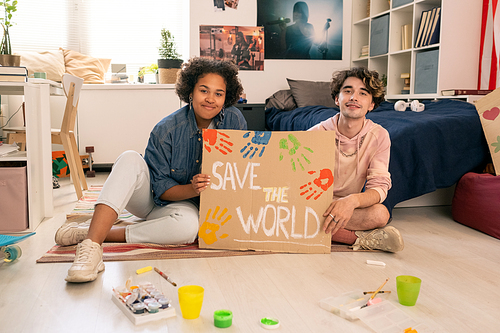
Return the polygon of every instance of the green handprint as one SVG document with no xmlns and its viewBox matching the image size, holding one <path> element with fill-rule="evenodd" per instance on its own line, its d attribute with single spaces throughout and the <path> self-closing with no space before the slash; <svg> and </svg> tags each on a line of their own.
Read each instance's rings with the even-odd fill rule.
<svg viewBox="0 0 500 333">
<path fill-rule="evenodd" d="M 297 150 L 301 147 L 309 152 L 313 153 L 313 150 L 309 148 L 302 145 L 294 135 L 289 134 L 287 139 L 284 138 L 279 141 L 279 148 L 282 149 L 288 150 L 288 153 L 291 157 L 291 162 L 293 171 L 296 171 L 297 168 L 296 165 L 300 166 L 301 170 L 305 170 L 305 169 L 300 159 L 301 156 L 307 164 L 311 163 L 309 159 L 302 153 L 298 153 Z M 280 152 L 279 160 L 282 161 L 284 158 L 283 153 Z M 289 148 L 288 140 L 293 144 L 293 146 Z M 300 154 L 299 157 L 293 156 L 296 154 Z"/>
<path fill-rule="evenodd" d="M 496 153 L 500 151 L 500 136 L 497 136 L 497 142 L 491 144 L 491 146 L 495 147 L 494 153 Z"/>
</svg>

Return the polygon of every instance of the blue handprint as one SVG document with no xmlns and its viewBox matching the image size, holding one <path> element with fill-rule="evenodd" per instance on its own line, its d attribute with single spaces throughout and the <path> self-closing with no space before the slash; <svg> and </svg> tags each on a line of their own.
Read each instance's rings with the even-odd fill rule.
<svg viewBox="0 0 500 333">
<path fill-rule="evenodd" d="M 246 144 L 240 151 L 243 155 L 243 158 L 247 158 L 252 159 L 259 150 L 259 148 L 252 145 L 252 144 L 259 145 L 264 145 L 257 156 L 261 158 L 264 153 L 266 146 L 269 142 L 271 137 L 272 132 L 268 131 L 254 131 L 254 135 L 251 139 L 251 141 Z M 251 132 L 248 132 L 243 135 L 243 138 L 249 138 Z"/>
</svg>

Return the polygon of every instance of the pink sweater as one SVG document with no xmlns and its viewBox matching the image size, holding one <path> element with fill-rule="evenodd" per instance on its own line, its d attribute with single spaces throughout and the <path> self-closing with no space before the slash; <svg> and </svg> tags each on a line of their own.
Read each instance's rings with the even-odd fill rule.
<svg viewBox="0 0 500 333">
<path fill-rule="evenodd" d="M 334 196 L 343 197 L 355 193 L 361 193 L 366 180 L 366 189 L 375 189 L 380 195 L 380 203 L 384 201 L 391 186 L 391 179 L 388 171 L 388 167 L 390 155 L 390 138 L 388 132 L 381 126 L 368 119 L 365 120 L 362 130 L 355 136 L 351 140 L 337 131 L 337 125 L 339 114 L 338 114 L 312 127 L 308 130 L 332 130 L 336 132 L 336 143 L 333 143 L 336 150 L 336 155 L 334 173 Z M 358 147 L 359 151 L 354 155 Z"/>
</svg>

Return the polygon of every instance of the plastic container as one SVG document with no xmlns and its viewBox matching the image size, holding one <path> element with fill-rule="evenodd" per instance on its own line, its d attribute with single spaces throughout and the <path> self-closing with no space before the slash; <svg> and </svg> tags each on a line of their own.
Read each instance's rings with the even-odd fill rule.
<svg viewBox="0 0 500 333">
<path fill-rule="evenodd" d="M 364 295 L 362 290 L 356 290 L 349 292 L 345 293 L 337 297 L 332 297 L 326 298 L 320 301 L 320 307 L 341 317 L 352 321 L 358 319 L 357 315 L 357 311 L 351 311 L 351 309 L 362 306 L 366 304 L 371 295 Z"/>
</svg>

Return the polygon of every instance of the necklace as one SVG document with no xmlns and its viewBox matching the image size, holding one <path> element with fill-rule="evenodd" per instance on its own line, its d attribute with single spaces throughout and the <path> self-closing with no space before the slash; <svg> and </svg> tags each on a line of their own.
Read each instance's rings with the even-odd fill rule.
<svg viewBox="0 0 500 333">
<path fill-rule="evenodd" d="M 366 134 L 361 137 L 359 145 L 353 153 L 349 154 L 347 154 L 340 149 L 339 145 L 339 141 L 336 137 L 335 142 L 335 143 L 340 152 L 344 157 L 348 158 L 354 156 L 358 153 L 358 149 L 360 149 L 363 143 L 366 136 Z"/>
</svg>

